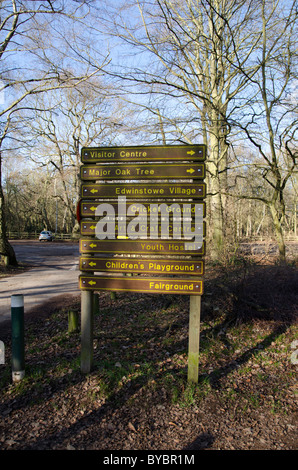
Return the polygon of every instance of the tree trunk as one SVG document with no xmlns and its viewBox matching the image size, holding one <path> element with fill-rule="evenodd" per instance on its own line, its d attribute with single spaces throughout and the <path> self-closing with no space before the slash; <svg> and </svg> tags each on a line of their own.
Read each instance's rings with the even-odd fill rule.
<svg viewBox="0 0 298 470">
<path fill-rule="evenodd" d="M 218 169 L 219 151 L 219 143 L 215 133 L 211 132 L 210 139 L 210 154 L 207 163 L 209 174 L 209 182 L 210 186 L 207 191 L 211 194 L 210 209 L 211 207 L 211 222 L 210 224 L 212 236 L 212 244 L 210 252 L 211 257 L 214 261 L 220 259 L 222 253 L 224 242 L 224 231 L 223 210 L 221 192 L 220 177 Z"/>
<path fill-rule="evenodd" d="M 273 221 L 275 233 L 278 245 L 279 255 L 279 257 L 280 261 L 284 262 L 285 261 L 286 253 L 285 244 L 281 222 L 281 218 L 279 216 L 278 211 L 275 206 L 274 204 L 270 204 L 270 209 Z"/>
<path fill-rule="evenodd" d="M 10 244 L 7 238 L 6 233 L 5 213 L 4 210 L 4 196 L 1 184 L 0 185 L 0 250 L 1 260 L 5 266 L 13 265 L 11 266 L 17 266 L 18 264 L 13 248 Z M 1 165 L 1 160 L 0 163 Z"/>
<path fill-rule="evenodd" d="M 211 215 L 212 237 L 211 258 L 214 260 L 218 260 L 222 253 L 224 243 L 223 226 L 223 214 L 221 196 L 218 183 L 218 179 L 213 178 L 212 182 L 212 186 L 211 190 L 215 192 L 211 200 Z"/>
</svg>

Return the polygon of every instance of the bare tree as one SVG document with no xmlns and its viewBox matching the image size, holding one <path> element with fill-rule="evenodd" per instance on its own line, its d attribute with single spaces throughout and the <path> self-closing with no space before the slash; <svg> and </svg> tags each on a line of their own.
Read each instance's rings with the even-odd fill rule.
<svg viewBox="0 0 298 470">
<path fill-rule="evenodd" d="M 0 230 L 0 255 L 6 264 L 16 264 L 17 262 L 14 252 L 7 239 L 5 223 L 4 199 L 1 181 L 1 155 L 3 155 L 5 140 L 9 135 L 16 111 L 27 106 L 26 101 L 28 97 L 45 93 L 50 90 L 73 87 L 87 79 L 98 71 L 100 67 L 91 69 L 90 65 L 78 67 L 79 56 L 74 57 L 74 53 L 72 49 L 72 61 L 68 55 L 70 51 L 66 41 L 62 47 L 62 39 L 72 21 L 82 21 L 87 14 L 89 9 L 87 1 L 69 1 L 66 7 L 65 2 L 58 0 L 54 2 L 3 0 L 0 6 L 0 45 L 1 89 L 2 105 L 0 109 Z M 75 70 L 71 62 L 76 62 Z"/>
<path fill-rule="evenodd" d="M 43 167 L 51 168 L 52 176 L 59 185 L 59 190 L 54 195 L 64 207 L 72 228 L 78 229 L 76 221 L 76 207 L 80 193 L 80 146 L 108 145 L 116 141 L 117 137 L 129 120 L 130 109 L 124 106 L 115 95 L 116 91 L 99 79 L 94 78 L 73 88 L 60 90 L 49 94 L 40 96 L 35 99 L 35 103 L 30 105 L 35 109 L 33 119 L 27 121 L 23 129 L 23 137 L 27 144 L 25 152 L 36 169 Z M 24 118 L 20 111 L 19 116 L 22 123 Z"/>
<path fill-rule="evenodd" d="M 260 67 L 247 90 L 247 96 L 243 98 L 243 114 L 234 121 L 234 125 L 240 127 L 250 143 L 257 150 L 258 154 L 253 164 L 254 169 L 262 178 L 267 190 L 263 195 L 254 194 L 243 196 L 261 200 L 269 208 L 273 222 L 281 260 L 285 259 L 285 246 L 283 230 L 286 215 L 285 190 L 287 185 L 297 170 L 298 153 L 297 144 L 298 123 L 297 118 L 297 100 L 293 95 L 293 90 L 297 85 L 298 43 L 297 30 L 298 14 L 296 0 L 286 2 L 261 0 L 260 17 L 262 21 L 262 36 L 255 60 L 260 62 Z"/>
<path fill-rule="evenodd" d="M 213 234 L 213 253 L 216 258 L 222 247 L 224 231 L 223 192 L 226 185 L 226 165 L 231 129 L 229 123 L 230 115 L 234 113 L 239 105 L 236 101 L 239 94 L 253 78 L 261 64 L 253 64 L 252 57 L 261 37 L 261 27 L 258 17 L 258 3 L 245 0 L 136 0 L 122 2 L 122 8 L 114 9 L 109 4 L 106 15 L 110 14 L 108 26 L 108 34 L 117 36 L 128 49 L 136 51 L 132 60 L 129 56 L 121 63 L 109 68 L 109 73 L 122 78 L 128 85 L 128 90 L 142 97 L 147 92 L 153 102 L 152 96 L 164 94 L 170 103 L 176 102 L 183 106 L 192 106 L 192 119 L 193 127 L 197 126 L 199 120 L 201 138 L 208 147 L 208 155 L 209 193 L 211 197 L 211 227 Z M 129 84 L 134 83 L 134 89 Z"/>
</svg>

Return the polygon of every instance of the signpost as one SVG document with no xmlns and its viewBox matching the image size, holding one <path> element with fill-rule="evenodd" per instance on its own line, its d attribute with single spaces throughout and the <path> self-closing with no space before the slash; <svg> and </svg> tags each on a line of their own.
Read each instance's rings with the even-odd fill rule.
<svg viewBox="0 0 298 470">
<path fill-rule="evenodd" d="M 93 293 L 97 291 L 110 291 L 190 295 L 189 349 L 188 381 L 198 382 L 199 341 L 201 297 L 203 290 L 204 263 L 202 259 L 205 253 L 205 225 L 203 221 L 206 211 L 204 200 L 206 193 L 206 186 L 204 182 L 206 150 L 205 145 L 182 145 L 166 146 L 151 146 L 105 147 L 82 148 L 80 175 L 82 181 L 77 215 L 81 228 L 80 251 L 80 271 L 79 284 L 81 291 L 81 371 L 88 374 L 92 366 L 93 320 Z"/>
</svg>

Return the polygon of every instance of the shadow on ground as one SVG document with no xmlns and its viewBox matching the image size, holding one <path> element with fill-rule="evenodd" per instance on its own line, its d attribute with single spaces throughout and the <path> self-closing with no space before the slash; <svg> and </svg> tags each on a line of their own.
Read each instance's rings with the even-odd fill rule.
<svg viewBox="0 0 298 470">
<path fill-rule="evenodd" d="M 26 317 L 27 350 L 26 382 L 19 394 L 11 392 L 9 367 L 7 363 L 1 382 L 4 391 L 0 403 L 0 414 L 6 418 L 0 432 L 17 435 L 13 448 L 28 449 L 38 449 L 65 448 L 67 441 L 83 448 L 155 448 L 168 445 L 187 450 L 211 449 L 215 438 L 211 431 L 201 432 L 199 414 L 195 424 L 190 422 L 181 426 L 174 414 L 187 421 L 186 409 L 180 412 L 173 408 L 173 393 L 185 396 L 187 369 L 186 359 L 188 340 L 188 320 L 189 298 L 185 296 L 164 295 L 118 294 L 116 300 L 112 301 L 109 293 L 101 293 L 100 298 L 100 313 L 95 317 L 94 334 L 94 369 L 87 377 L 81 374 L 79 369 L 80 353 L 80 333 L 67 334 L 67 309 L 80 310 L 79 299 L 63 299 L 36 310 Z M 205 329 L 200 348 L 202 354 L 209 349 L 211 339 L 215 339 L 228 349 L 230 345 L 229 331 L 233 326 L 261 321 L 270 324 L 267 336 L 229 362 L 228 356 L 224 364 L 216 367 L 210 372 L 202 370 L 199 377 L 199 385 L 208 382 L 213 390 L 220 390 L 223 379 L 233 372 L 235 368 L 248 362 L 260 348 L 264 351 L 297 320 L 298 280 L 297 270 L 290 266 L 264 266 L 246 265 L 234 268 L 213 267 L 206 278 L 202 314 Z M 30 422 L 43 422 L 38 427 L 38 433 L 17 426 L 14 416 L 19 413 Z M 10 353 L 10 339 L 8 326 L 0 325 L 0 338 L 5 341 L 8 356 Z"/>
</svg>

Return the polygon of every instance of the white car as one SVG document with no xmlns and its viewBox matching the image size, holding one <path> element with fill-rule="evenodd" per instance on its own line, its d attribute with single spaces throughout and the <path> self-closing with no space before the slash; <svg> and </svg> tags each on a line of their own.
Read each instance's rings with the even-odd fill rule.
<svg viewBox="0 0 298 470">
<path fill-rule="evenodd" d="M 53 234 L 49 231 L 42 231 L 39 236 L 39 241 L 52 241 L 54 237 L 53 238 Z"/>
</svg>

